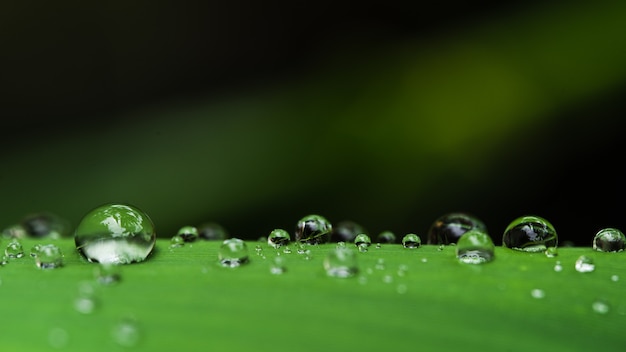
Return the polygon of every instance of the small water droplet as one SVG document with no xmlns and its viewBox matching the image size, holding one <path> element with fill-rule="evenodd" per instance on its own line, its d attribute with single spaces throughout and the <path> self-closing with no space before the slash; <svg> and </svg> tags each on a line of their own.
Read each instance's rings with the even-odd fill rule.
<svg viewBox="0 0 626 352">
<path fill-rule="evenodd" d="M 267 238 L 268 245 L 276 249 L 286 245 L 290 243 L 291 239 L 290 234 L 286 230 L 282 229 L 275 229 L 270 232 Z"/>
<path fill-rule="evenodd" d="M 77 297 L 74 301 L 74 306 L 75 310 L 82 314 L 90 314 L 94 312 L 96 308 L 96 301 L 94 297 L 92 296 L 82 295 Z"/>
<path fill-rule="evenodd" d="M 463 212 L 454 212 L 452 213 L 444 214 L 435 220 L 431 225 L 428 232 L 427 241 L 428 244 L 446 245 L 456 243 L 465 232 L 474 229 L 480 230 L 485 233 L 487 233 L 487 229 L 485 225 L 481 220 L 474 216 Z"/>
<path fill-rule="evenodd" d="M 284 247 L 282 252 L 285 254 L 291 254 L 292 252 L 291 248 L 288 246 L 286 246 Z"/>
<path fill-rule="evenodd" d="M 103 263 L 97 266 L 94 270 L 94 276 L 97 282 L 103 285 L 111 285 L 116 284 L 121 281 L 121 269 L 120 265 Z"/>
<path fill-rule="evenodd" d="M 300 219 L 296 225 L 295 236 L 296 241 L 311 244 L 320 244 L 329 242 L 332 231 L 332 226 L 330 222 L 322 216 L 313 214 L 312 215 L 308 215 Z"/>
<path fill-rule="evenodd" d="M 577 259 L 575 263 L 575 267 L 576 271 L 583 273 L 593 272 L 595 270 L 595 266 L 594 262 L 592 258 L 584 255 L 582 255 Z"/>
<path fill-rule="evenodd" d="M 607 301 L 598 299 L 600 300 L 595 300 L 592 304 L 592 310 L 596 313 L 601 314 L 605 314 L 609 313 L 610 309 L 610 307 Z"/>
<path fill-rule="evenodd" d="M 380 249 L 382 247 L 381 243 L 376 243 L 375 246 L 376 249 Z"/>
<path fill-rule="evenodd" d="M 443 245 L 439 245 L 437 248 L 437 250 L 441 252 L 442 251 L 444 250 L 445 246 Z"/>
<path fill-rule="evenodd" d="M 8 257 L 6 255 L 2 255 L 0 258 L 0 265 L 3 266 L 7 265 L 9 261 Z"/>
<path fill-rule="evenodd" d="M 382 281 L 385 283 L 389 284 L 393 282 L 393 276 L 389 274 L 385 274 L 384 276 L 383 274 Z"/>
<path fill-rule="evenodd" d="M 47 244 L 40 246 L 35 259 L 36 264 L 38 268 L 43 269 L 52 269 L 59 268 L 63 266 L 63 255 L 59 247 L 53 244 Z"/>
<path fill-rule="evenodd" d="M 223 241 L 229 237 L 228 231 L 221 225 L 215 222 L 207 222 L 198 227 L 198 238 L 203 240 L 216 241 Z"/>
<path fill-rule="evenodd" d="M 480 264 L 490 262 L 494 259 L 495 253 L 495 247 L 490 236 L 480 230 L 473 229 L 466 232 L 459 238 L 456 247 L 456 255 L 459 261 L 466 264 Z"/>
<path fill-rule="evenodd" d="M 563 268 L 560 262 L 558 260 L 555 264 L 554 269 L 555 272 L 560 272 L 564 269 Z"/>
<path fill-rule="evenodd" d="M 550 258 L 554 258 L 554 257 L 558 256 L 558 251 L 556 247 L 548 247 L 545 251 L 544 253 L 546 257 Z"/>
<path fill-rule="evenodd" d="M 185 241 L 183 237 L 179 235 L 175 235 L 171 237 L 170 242 L 170 248 L 176 248 L 183 247 L 185 243 Z"/>
<path fill-rule="evenodd" d="M 371 244 L 372 243 L 370 238 L 367 234 L 361 233 L 356 236 L 354 240 L 354 243 L 361 252 L 366 252 L 368 248 Z"/>
<path fill-rule="evenodd" d="M 397 275 L 401 277 L 405 276 L 408 270 L 408 266 L 404 264 L 400 264 L 397 271 Z"/>
<path fill-rule="evenodd" d="M 545 293 L 544 290 L 540 289 L 534 289 L 532 290 L 531 291 L 531 296 L 536 299 L 542 299 L 545 297 Z"/>
<path fill-rule="evenodd" d="M 396 234 L 391 231 L 384 231 L 380 233 L 379 233 L 377 237 L 376 236 L 376 241 L 380 243 L 386 243 L 391 244 L 396 243 L 397 239 Z"/>
<path fill-rule="evenodd" d="M 112 336 L 115 342 L 120 345 L 126 347 L 134 347 L 139 343 L 140 339 L 140 331 L 137 322 L 132 319 L 123 319 L 113 326 L 112 332 Z"/>
<path fill-rule="evenodd" d="M 287 270 L 286 264 L 286 260 L 282 257 L 274 257 L 270 265 L 270 273 L 275 275 L 279 275 L 284 274 Z"/>
<path fill-rule="evenodd" d="M 396 292 L 399 294 L 404 294 L 406 293 L 408 289 L 406 284 L 398 284 L 396 288 Z"/>
<path fill-rule="evenodd" d="M 325 258 L 323 264 L 325 270 L 328 276 L 340 278 L 346 278 L 355 276 L 358 271 L 356 252 L 348 247 L 337 247 L 332 249 Z"/>
<path fill-rule="evenodd" d="M 593 240 L 593 249 L 604 252 L 620 252 L 624 250 L 626 246 L 626 237 L 623 232 L 616 228 L 604 228 L 597 232 Z"/>
<path fill-rule="evenodd" d="M 41 248 L 41 244 L 36 244 L 32 246 L 30 251 L 29 253 L 31 257 L 35 258 L 38 254 Z"/>
<path fill-rule="evenodd" d="M 24 255 L 24 251 L 21 242 L 20 242 L 16 239 L 12 239 L 7 245 L 5 249 L 5 255 L 9 258 L 22 258 Z"/>
<path fill-rule="evenodd" d="M 421 262 L 424 263 L 428 262 L 428 259 L 427 258 L 423 258 L 422 257 Z"/>
<path fill-rule="evenodd" d="M 412 249 L 419 248 L 421 245 L 421 238 L 417 235 L 413 233 L 410 233 L 405 235 L 402 239 L 402 244 L 404 248 L 407 248 Z"/>
<path fill-rule="evenodd" d="M 248 251 L 246 243 L 242 240 L 237 238 L 232 238 L 224 241 L 220 247 L 218 254 L 219 263 L 225 267 L 233 268 L 248 263 L 249 259 L 248 255 Z"/>
<path fill-rule="evenodd" d="M 503 245 L 508 248 L 521 251 L 530 252 L 545 252 L 548 247 L 557 247 L 557 234 L 552 224 L 545 219 L 538 216 L 522 216 L 512 221 L 505 230 L 503 236 Z"/>
<path fill-rule="evenodd" d="M 153 223 L 146 213 L 136 207 L 125 204 L 106 204 L 89 211 L 81 220 L 75 231 L 75 239 L 76 247 L 81 255 L 90 262 L 121 264 L 126 264 L 144 261 L 151 254 L 156 242 L 156 235 Z"/>
<path fill-rule="evenodd" d="M 611 281 L 615 282 L 619 281 L 619 276 L 617 275 L 612 275 L 611 277 Z"/>
<path fill-rule="evenodd" d="M 375 269 L 380 270 L 385 270 L 386 266 L 385 265 L 385 260 L 382 258 L 378 258 L 374 267 Z"/>
<path fill-rule="evenodd" d="M 196 240 L 199 236 L 199 232 L 197 228 L 194 226 L 182 226 L 178 231 L 176 235 L 181 237 L 184 241 L 185 242 L 192 242 Z"/>
</svg>

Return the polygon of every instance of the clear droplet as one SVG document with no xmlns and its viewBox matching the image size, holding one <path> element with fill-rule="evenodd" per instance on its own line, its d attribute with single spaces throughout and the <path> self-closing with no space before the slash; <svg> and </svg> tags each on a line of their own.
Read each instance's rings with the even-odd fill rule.
<svg viewBox="0 0 626 352">
<path fill-rule="evenodd" d="M 151 254 L 156 242 L 156 236 L 153 223 L 146 213 L 136 207 L 125 204 L 108 204 L 93 209 L 83 217 L 75 231 L 75 239 L 76 247 L 82 256 L 91 262 L 119 264 L 126 264 L 144 261 Z"/>
<path fill-rule="evenodd" d="M 124 319 L 115 324 L 112 330 L 112 336 L 115 342 L 120 345 L 126 347 L 132 347 L 137 345 L 140 341 L 141 336 L 139 327 L 136 321 L 132 319 Z"/>
<path fill-rule="evenodd" d="M 178 231 L 176 235 L 181 237 L 184 241 L 185 242 L 192 242 L 196 240 L 199 236 L 199 233 L 197 228 L 193 226 L 182 226 Z"/>
<path fill-rule="evenodd" d="M 22 219 L 21 224 L 28 237 L 37 238 L 58 239 L 62 237 L 67 237 L 70 233 L 70 229 L 69 222 L 55 214 L 48 212 L 42 212 L 27 215 Z"/>
<path fill-rule="evenodd" d="M 291 236 L 286 230 L 282 229 L 275 229 L 270 232 L 267 238 L 268 245 L 276 249 L 289 244 L 291 240 Z"/>
<path fill-rule="evenodd" d="M 58 246 L 51 244 L 47 244 L 40 246 L 35 259 L 36 264 L 38 268 L 43 269 L 52 269 L 59 268 L 63 266 L 63 254 Z"/>
<path fill-rule="evenodd" d="M 594 262 L 592 258 L 584 255 L 582 255 L 577 259 L 575 263 L 575 267 L 576 271 L 583 273 L 593 272 L 595 270 L 595 266 Z"/>
<path fill-rule="evenodd" d="M 79 295 L 74 301 L 74 309 L 82 314 L 90 314 L 94 312 L 96 308 L 97 304 L 95 297 L 88 295 Z"/>
<path fill-rule="evenodd" d="M 503 236 L 503 245 L 508 248 L 528 252 L 545 252 L 550 247 L 557 247 L 557 234 L 553 226 L 546 220 L 538 216 L 522 216 L 512 221 L 505 230 Z"/>
<path fill-rule="evenodd" d="M 481 220 L 474 216 L 467 213 L 459 212 L 453 212 L 441 216 L 432 223 L 428 231 L 427 244 L 446 245 L 457 242 L 464 233 L 470 230 L 476 229 L 488 234 L 485 224 Z"/>
<path fill-rule="evenodd" d="M 595 313 L 604 315 L 605 314 L 609 313 L 610 309 L 610 307 L 607 301 L 600 299 L 596 300 L 592 303 L 592 309 Z"/>
<path fill-rule="evenodd" d="M 480 264 L 490 262 L 494 259 L 495 253 L 495 246 L 490 236 L 480 230 L 473 229 L 466 232 L 459 238 L 455 249 L 458 260 L 463 263 L 470 264 Z"/>
<path fill-rule="evenodd" d="M 185 241 L 183 237 L 179 235 L 175 235 L 171 237 L 170 242 L 170 248 L 176 248 L 183 247 L 185 243 Z"/>
<path fill-rule="evenodd" d="M 121 270 L 120 266 L 116 264 L 106 263 L 102 263 L 94 269 L 94 276 L 97 282 L 101 284 L 107 286 L 116 284 L 121 281 Z"/>
<path fill-rule="evenodd" d="M 5 255 L 9 258 L 21 258 L 24 256 L 24 252 L 22 244 L 16 239 L 12 239 L 7 245 L 5 249 Z"/>
<path fill-rule="evenodd" d="M 221 225 L 215 222 L 207 222 L 198 227 L 198 236 L 200 239 L 212 241 L 223 241 L 229 237 L 228 231 Z"/>
<path fill-rule="evenodd" d="M 237 238 L 232 238 L 224 241 L 221 246 L 219 250 L 218 255 L 219 262 L 222 266 L 232 268 L 245 264 L 249 261 L 248 250 L 246 243 L 242 240 Z"/>
<path fill-rule="evenodd" d="M 558 251 L 556 247 L 548 247 L 545 251 L 544 253 L 546 257 L 550 258 L 554 258 L 554 257 L 558 256 Z"/>
<path fill-rule="evenodd" d="M 405 235 L 402 239 L 402 244 L 404 248 L 407 248 L 412 249 L 417 248 L 421 246 L 421 238 L 417 235 L 413 233 L 410 233 Z"/>
<path fill-rule="evenodd" d="M 560 262 L 558 260 L 555 264 L 554 269 L 555 272 L 560 272 L 564 269 L 563 268 Z"/>
<path fill-rule="evenodd" d="M 296 241 L 311 244 L 320 244 L 329 242 L 332 231 L 332 226 L 330 222 L 322 216 L 313 214 L 301 218 L 296 225 L 295 236 Z"/>
<path fill-rule="evenodd" d="M 376 240 L 379 243 L 387 243 L 391 244 L 392 243 L 396 243 L 397 239 L 396 234 L 391 231 L 383 231 L 377 235 Z"/>
<path fill-rule="evenodd" d="M 368 248 L 371 244 L 372 243 L 370 238 L 367 234 L 361 233 L 355 237 L 354 242 L 356 246 L 360 252 L 367 252 Z"/>
<path fill-rule="evenodd" d="M 270 273 L 275 275 L 279 275 L 284 274 L 287 270 L 286 264 L 286 260 L 282 257 L 280 256 L 276 256 L 278 257 L 274 257 L 270 265 Z"/>
<path fill-rule="evenodd" d="M 604 228 L 596 233 L 593 240 L 593 249 L 604 252 L 619 252 L 623 251 L 626 247 L 626 237 L 623 232 L 618 229 L 614 228 Z"/>
<path fill-rule="evenodd" d="M 531 296 L 536 299 L 543 299 L 545 296 L 545 291 L 541 289 L 535 289 L 531 290 Z"/>
<path fill-rule="evenodd" d="M 348 247 L 334 247 L 324 259 L 323 266 L 328 276 L 340 278 L 346 278 L 355 276 L 358 272 L 357 258 L 355 251 Z"/>
<path fill-rule="evenodd" d="M 356 222 L 349 220 L 345 220 L 336 224 L 336 226 L 333 226 L 331 237 L 332 240 L 337 242 L 341 241 L 348 242 L 353 242 L 357 235 L 367 232 L 363 226 Z"/>
<path fill-rule="evenodd" d="M 32 246 L 30 251 L 29 253 L 31 257 L 35 258 L 38 254 L 41 248 L 41 244 L 36 244 Z"/>
<path fill-rule="evenodd" d="M 611 277 L 611 281 L 615 282 L 619 281 L 619 276 L 617 275 L 612 275 Z"/>
</svg>

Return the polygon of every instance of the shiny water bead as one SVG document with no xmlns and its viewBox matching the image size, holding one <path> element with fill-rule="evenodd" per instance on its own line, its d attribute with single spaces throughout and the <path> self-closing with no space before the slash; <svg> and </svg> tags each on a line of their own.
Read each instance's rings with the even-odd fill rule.
<svg viewBox="0 0 626 352">
<path fill-rule="evenodd" d="M 614 228 L 604 228 L 597 232 L 593 240 L 593 249 L 604 252 L 620 252 L 624 250 L 626 246 L 626 237 L 623 232 L 618 229 Z"/>
<path fill-rule="evenodd" d="M 468 231 L 474 229 L 487 233 L 487 229 L 485 224 L 481 220 L 474 216 L 463 212 L 453 212 L 441 216 L 432 223 L 428 230 L 427 243 L 430 244 L 445 245 L 457 242 L 462 235 Z"/>
<path fill-rule="evenodd" d="M 396 235 L 391 231 L 384 231 L 380 233 L 379 233 L 376 238 L 376 242 L 381 243 L 396 243 L 397 239 Z"/>
<path fill-rule="evenodd" d="M 5 255 L 9 258 L 20 258 L 24 256 L 24 252 L 22 244 L 16 239 L 12 239 L 7 245 L 5 249 Z"/>
<path fill-rule="evenodd" d="M 63 266 L 63 254 L 59 247 L 53 244 L 48 244 L 40 246 L 35 258 L 36 266 L 41 269 L 52 269 L 59 268 Z"/>
<path fill-rule="evenodd" d="M 199 233 L 197 228 L 193 226 L 183 226 L 178 230 L 177 235 L 181 237 L 184 241 L 185 242 L 192 242 L 196 240 L 199 236 Z"/>
<path fill-rule="evenodd" d="M 323 262 L 323 265 L 327 275 L 331 277 L 342 278 L 347 278 L 355 276 L 358 272 L 357 258 L 355 251 L 348 247 L 337 246 L 328 253 Z"/>
<path fill-rule="evenodd" d="M 457 257 L 460 262 L 468 264 L 478 264 L 490 262 L 494 259 L 495 253 L 495 246 L 490 236 L 479 230 L 470 230 L 461 236 L 458 241 L 455 248 Z"/>
<path fill-rule="evenodd" d="M 330 222 L 322 216 L 313 214 L 304 217 L 299 220 L 296 226 L 295 233 L 295 239 L 299 242 L 311 244 L 320 244 L 329 242 L 332 231 L 332 226 Z"/>
<path fill-rule="evenodd" d="M 203 240 L 207 240 L 212 241 L 210 240 L 223 241 L 229 237 L 228 231 L 221 225 L 215 222 L 207 222 L 198 227 L 198 238 Z"/>
<path fill-rule="evenodd" d="M 151 254 L 156 242 L 156 235 L 152 221 L 145 212 L 134 206 L 126 204 L 106 204 L 91 210 L 82 218 L 75 231 L 75 241 L 76 247 L 82 256 L 91 262 L 118 264 L 126 264 L 144 261 Z"/>
<path fill-rule="evenodd" d="M 63 237 L 67 237 L 70 233 L 70 227 L 68 221 L 50 212 L 42 212 L 25 216 L 21 221 L 21 225 L 24 229 L 28 237 L 39 238 L 48 238 L 57 239 Z"/>
<path fill-rule="evenodd" d="M 289 244 L 291 240 L 291 236 L 286 230 L 282 229 L 275 229 L 270 232 L 267 238 L 268 245 L 276 249 Z"/>
<path fill-rule="evenodd" d="M 170 247 L 173 248 L 183 247 L 185 243 L 185 241 L 183 237 L 179 235 L 175 235 L 171 237 L 170 242 Z"/>
<path fill-rule="evenodd" d="M 34 258 L 37 257 L 38 254 L 40 250 L 42 245 L 40 244 L 36 244 L 32 246 L 30 252 L 29 251 L 30 256 Z"/>
<path fill-rule="evenodd" d="M 358 247 L 366 247 L 366 248 L 370 246 L 372 242 L 370 238 L 367 234 L 362 233 L 358 235 L 357 235 L 354 240 L 354 244 Z"/>
<path fill-rule="evenodd" d="M 246 243 L 242 240 L 237 238 L 231 238 L 224 241 L 220 247 L 218 254 L 218 259 L 220 264 L 225 267 L 233 268 L 248 263 L 249 259 L 248 250 Z"/>
<path fill-rule="evenodd" d="M 512 221 L 507 227 L 504 232 L 502 242 L 505 247 L 521 251 L 530 252 L 545 252 L 548 247 L 557 247 L 557 234 L 555 228 L 545 219 L 538 216 L 522 216 Z"/>
<path fill-rule="evenodd" d="M 283 256 L 277 256 L 272 259 L 270 266 L 270 273 L 275 275 L 279 275 L 283 274 L 287 271 L 286 262 L 286 261 Z"/>
<path fill-rule="evenodd" d="M 353 242 L 357 235 L 367 232 L 363 226 L 356 222 L 348 220 L 345 220 L 338 223 L 333 227 L 331 236 L 331 240 L 337 242 L 342 241 L 349 242 Z"/>
<path fill-rule="evenodd" d="M 127 318 L 121 320 L 114 325 L 111 332 L 114 341 L 119 345 L 125 347 L 134 347 L 138 345 L 141 339 L 141 332 L 138 323 L 133 319 Z"/>
<path fill-rule="evenodd" d="M 558 256 L 558 251 L 556 247 L 548 247 L 545 251 L 544 253 L 546 257 L 551 258 Z"/>
<path fill-rule="evenodd" d="M 587 273 L 595 271 L 595 265 L 594 260 L 590 257 L 583 255 L 582 255 L 576 260 L 575 265 L 575 270 L 578 272 L 583 273 Z"/>
<path fill-rule="evenodd" d="M 421 239 L 418 235 L 411 233 L 405 235 L 402 239 L 402 244 L 404 248 L 417 248 L 421 246 Z"/>
</svg>

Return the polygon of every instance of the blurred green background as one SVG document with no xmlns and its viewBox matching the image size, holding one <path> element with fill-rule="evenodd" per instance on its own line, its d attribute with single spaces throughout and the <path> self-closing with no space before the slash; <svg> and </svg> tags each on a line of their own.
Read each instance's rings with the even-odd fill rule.
<svg viewBox="0 0 626 352">
<path fill-rule="evenodd" d="M 232 236 L 255 239 L 278 227 L 292 231 L 300 217 L 316 212 L 334 223 L 345 220 L 359 221 L 372 235 L 384 230 L 418 233 L 423 239 L 434 218 L 451 211 L 466 211 L 483 219 L 497 244 L 507 224 L 520 215 L 535 214 L 550 220 L 563 240 L 587 246 L 598 229 L 611 226 L 625 230 L 623 167 L 624 89 L 626 85 L 626 2 L 476 2 L 351 4 L 331 1 L 275 2 L 148 1 L 58 2 L 7 1 L 0 5 L 1 94 L 0 225 L 7 226 L 34 212 L 50 211 L 76 224 L 87 211 L 105 202 L 129 202 L 145 210 L 153 218 L 159 237 L 171 237 L 180 227 L 214 221 L 223 225 Z"/>
</svg>

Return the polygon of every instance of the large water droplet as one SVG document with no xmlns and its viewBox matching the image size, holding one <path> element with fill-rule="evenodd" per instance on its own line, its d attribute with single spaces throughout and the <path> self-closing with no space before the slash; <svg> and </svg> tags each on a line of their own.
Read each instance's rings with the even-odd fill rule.
<svg viewBox="0 0 626 352">
<path fill-rule="evenodd" d="M 545 252 L 548 247 L 557 247 L 557 234 L 553 226 L 546 220 L 538 216 L 522 216 L 512 221 L 505 230 L 503 236 L 503 245 L 508 248 L 528 252 Z"/>
<path fill-rule="evenodd" d="M 489 262 L 493 260 L 495 255 L 495 246 L 490 236 L 479 230 L 474 229 L 467 232 L 460 237 L 455 248 L 457 257 L 460 262 L 468 264 L 479 264 Z"/>
<path fill-rule="evenodd" d="M 35 260 L 37 267 L 41 269 L 53 269 L 58 268 L 63 266 L 63 255 L 59 247 L 53 244 L 48 244 L 44 245 L 41 245 L 36 253 Z"/>
<path fill-rule="evenodd" d="M 336 224 L 336 226 L 333 226 L 331 237 L 332 240 L 337 242 L 341 241 L 348 242 L 353 242 L 357 235 L 367 232 L 363 226 L 353 221 L 348 220 L 344 220 Z"/>
<path fill-rule="evenodd" d="M 324 259 L 323 266 L 328 276 L 340 278 L 346 278 L 355 276 L 358 272 L 357 258 L 355 251 L 350 248 L 346 247 L 337 246 L 328 253 L 328 254 Z"/>
<path fill-rule="evenodd" d="M 245 264 L 249 261 L 248 250 L 246 243 L 242 240 L 237 238 L 231 238 L 224 241 L 220 247 L 218 254 L 218 259 L 220 264 L 225 267 L 233 268 Z"/>
<path fill-rule="evenodd" d="M 93 209 L 83 217 L 75 231 L 75 242 L 79 253 L 91 262 L 122 264 L 126 264 L 143 261 L 149 256 L 153 249 L 156 241 L 156 236 L 153 223 L 146 213 L 136 207 L 125 204 L 108 204 Z"/>
<path fill-rule="evenodd" d="M 268 245 L 276 249 L 289 244 L 291 240 L 291 236 L 286 230 L 282 229 L 275 229 L 270 232 L 267 238 Z"/>
<path fill-rule="evenodd" d="M 583 273 L 593 272 L 595 270 L 595 266 L 594 262 L 592 258 L 584 255 L 582 255 L 576 260 L 575 265 L 575 267 L 576 271 Z"/>
<path fill-rule="evenodd" d="M 193 226 L 182 226 L 178 231 L 176 235 L 181 237 L 184 241 L 185 242 L 192 242 L 196 240 L 199 236 L 199 233 L 197 228 Z"/>
<path fill-rule="evenodd" d="M 604 228 L 597 232 L 593 240 L 593 249 L 604 252 L 620 252 L 624 250 L 626 246 L 626 237 L 623 232 L 616 228 Z"/>
<path fill-rule="evenodd" d="M 475 229 L 481 230 L 482 232 L 487 233 L 487 229 L 485 225 L 481 220 L 474 216 L 463 212 L 452 212 L 439 217 L 432 223 L 428 231 L 427 243 L 430 244 L 445 245 L 457 242 L 463 234 L 470 230 Z"/>
<path fill-rule="evenodd" d="M 216 240 L 221 241 L 226 239 L 229 237 L 228 232 L 223 226 L 217 223 L 213 222 L 207 222 L 198 227 L 198 235 L 200 239 L 207 240 Z"/>
<path fill-rule="evenodd" d="M 329 242 L 332 231 L 332 226 L 330 222 L 322 216 L 313 214 L 312 215 L 308 215 L 300 219 L 296 225 L 295 236 L 296 241 L 311 244 L 320 244 Z"/>
<path fill-rule="evenodd" d="M 405 235 L 402 239 L 402 244 L 404 248 L 408 248 L 412 249 L 417 248 L 421 246 L 421 239 L 418 235 L 411 233 Z"/>
<path fill-rule="evenodd" d="M 7 245 L 5 249 L 5 255 L 9 258 L 21 258 L 24 256 L 24 252 L 22 244 L 16 239 L 12 239 Z"/>
</svg>

